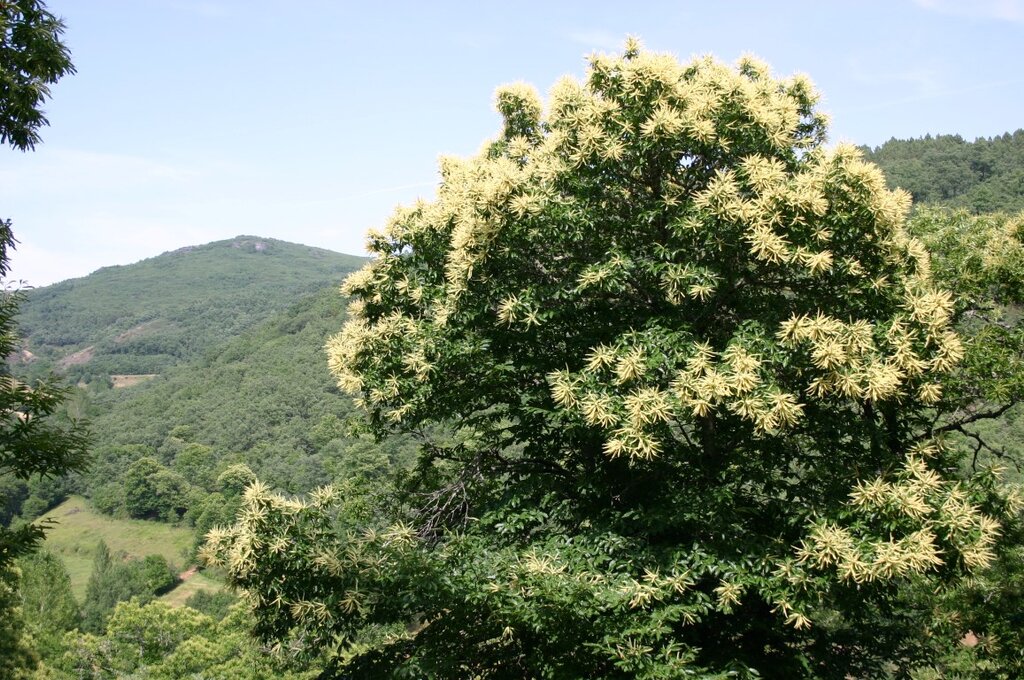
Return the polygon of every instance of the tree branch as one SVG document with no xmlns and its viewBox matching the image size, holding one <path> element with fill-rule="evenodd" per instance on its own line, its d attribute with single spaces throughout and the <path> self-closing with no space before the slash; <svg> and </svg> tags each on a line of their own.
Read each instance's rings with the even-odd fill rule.
<svg viewBox="0 0 1024 680">
<path fill-rule="evenodd" d="M 987 420 L 999 418 L 1011 408 L 1017 404 L 1018 400 L 1011 400 L 1009 403 L 1005 404 L 994 410 L 988 411 L 980 411 L 972 413 L 963 418 L 930 430 L 930 437 L 947 432 L 958 431 L 967 434 L 962 428 L 966 425 L 983 420 Z"/>
</svg>

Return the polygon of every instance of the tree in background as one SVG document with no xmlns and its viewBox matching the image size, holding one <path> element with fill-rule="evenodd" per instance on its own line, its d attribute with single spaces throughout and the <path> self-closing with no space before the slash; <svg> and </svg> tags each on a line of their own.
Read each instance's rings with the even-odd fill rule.
<svg viewBox="0 0 1024 680">
<path fill-rule="evenodd" d="M 220 621 L 228 615 L 231 609 L 238 601 L 238 596 L 226 590 L 214 591 L 198 590 L 186 600 L 185 605 L 210 617 L 215 621 Z"/>
<path fill-rule="evenodd" d="M 21 610 L 21 604 L 18 588 L 20 584 L 20 574 L 8 566 L 4 571 L 0 572 L 0 677 L 22 680 L 29 677 L 39 661 L 39 656 L 29 636 Z"/>
<path fill-rule="evenodd" d="M 88 631 L 99 631 L 103 629 L 107 617 L 118 600 L 128 598 L 118 598 L 113 588 L 128 587 L 109 577 L 113 564 L 109 549 L 105 542 L 101 540 L 96 546 L 93 557 L 93 566 L 87 586 L 86 596 L 82 609 L 82 629 Z"/>
<path fill-rule="evenodd" d="M 102 539 L 97 545 L 94 557 L 93 569 L 87 584 L 86 596 L 82 606 L 82 631 L 100 633 L 105 629 L 108 619 L 118 603 L 133 600 L 144 604 L 174 587 L 178 582 L 177 574 L 162 555 L 149 555 L 141 560 L 127 559 L 123 553 L 112 556 L 106 544 Z"/>
<path fill-rule="evenodd" d="M 24 620 L 35 647 L 43 658 L 54 658 L 62 648 L 62 639 L 65 633 L 76 628 L 81 618 L 79 608 L 72 591 L 70 577 L 60 558 L 45 550 L 40 550 L 18 560 L 18 565 L 22 571 L 19 592 Z"/>
<path fill-rule="evenodd" d="M 1024 213 L 1013 216 L 1001 213 L 974 217 L 964 210 L 919 208 L 909 224 L 912 233 L 921 239 L 932 254 L 932 276 L 940 285 L 956 292 L 950 316 L 957 325 L 964 349 L 964 358 L 946 380 L 946 389 L 938 403 L 940 412 L 952 414 L 950 419 L 936 421 L 935 431 L 964 433 L 980 449 L 997 456 L 1004 453 L 990 446 L 977 432 L 965 431 L 966 427 L 996 418 L 1024 400 L 1024 330 L 1019 311 L 1024 304 Z"/>
<path fill-rule="evenodd" d="M 187 607 L 175 608 L 163 603 L 144 603 L 133 600 L 118 604 L 100 630 L 95 631 L 99 636 L 87 633 L 76 636 L 56 666 L 78 678 L 105 678 L 126 677 L 139 668 L 154 663 L 171 652 L 185 640 L 208 633 L 214 622 L 208 617 Z"/>
<path fill-rule="evenodd" d="M 1024 214 L 971 215 L 965 210 L 918 208 L 908 227 L 933 253 L 933 277 L 939 284 L 957 292 L 952 315 L 964 346 L 964 358 L 944 383 L 944 392 L 937 407 L 932 431 L 961 449 L 966 469 L 988 475 L 999 469 L 1019 484 L 1024 478 L 1024 435 L 1019 406 L 1024 399 L 1024 269 Z M 994 548 L 996 557 L 993 567 L 939 594 L 939 605 L 931 611 L 937 623 L 951 633 L 969 629 L 977 643 L 974 647 L 956 646 L 920 679 L 955 677 L 1024 677 L 1024 615 L 1019 604 L 1024 600 L 1024 522 L 1020 522 L 1023 503 L 1018 493 L 1016 497 L 1016 520 L 1003 522 L 1003 538 Z M 924 594 L 924 601 L 931 600 L 931 592 Z"/>
<path fill-rule="evenodd" d="M 146 456 L 133 462 L 125 472 L 122 482 L 124 493 L 124 508 L 132 518 L 176 520 L 187 511 L 189 482 L 181 475 L 165 467 L 152 457 Z"/>
<path fill-rule="evenodd" d="M 912 193 L 915 203 L 966 207 L 974 212 L 1017 211 L 1024 209 L 1024 128 L 1012 132 L 968 142 L 958 135 L 942 135 L 903 140 L 892 139 L 875 149 L 865 149 L 866 156 L 884 170 L 890 186 L 902 188 Z"/>
<path fill-rule="evenodd" d="M 946 591 L 997 562 L 1001 535 L 1019 516 L 1021 499 L 990 474 L 960 479 L 962 451 L 945 440 L 965 403 L 952 388 L 966 349 L 955 329 L 956 301 L 934 278 L 928 250 L 905 229 L 910 196 L 886 189 L 883 175 L 852 147 L 824 148 L 826 121 L 815 109 L 818 94 L 803 76 L 777 81 L 763 64 L 746 57 L 733 69 L 705 57 L 684 65 L 629 42 L 622 57 L 595 56 L 584 84 L 564 79 L 553 88 L 546 112 L 533 89 L 517 84 L 496 93 L 505 128 L 475 159 L 443 159 L 437 200 L 398 210 L 386 230 L 368 237 L 376 259 L 346 281 L 350 319 L 328 346 L 329 363 L 341 386 L 357 395 L 377 436 L 442 427 L 450 437 L 424 441 L 417 471 L 391 494 L 325 488 L 302 503 L 250 486 L 237 525 L 210 533 L 206 552 L 253 601 L 260 637 L 335 650 L 334 672 L 345 677 L 880 677 L 926 667 L 966 631 L 936 627 L 921 592 Z"/>
<path fill-rule="evenodd" d="M 158 680 L 179 680 L 183 678 L 212 678 L 258 680 L 311 680 L 317 675 L 315 671 L 290 669 L 253 643 L 246 631 L 251 619 L 244 607 L 233 606 L 226 616 L 217 620 L 188 607 L 174 607 L 162 602 L 141 603 L 133 601 L 118 604 L 102 635 L 84 634 L 69 636 L 67 650 L 53 665 L 50 677 L 101 680 L 130 677 Z"/>
<path fill-rule="evenodd" d="M 246 464 L 235 463 L 228 466 L 218 475 L 212 493 L 194 493 L 194 499 L 190 501 L 190 507 L 183 519 L 194 527 L 196 534 L 194 547 L 197 551 L 202 545 L 204 535 L 214 527 L 231 523 L 241 507 L 243 493 L 246 487 L 258 478 Z"/>
</svg>

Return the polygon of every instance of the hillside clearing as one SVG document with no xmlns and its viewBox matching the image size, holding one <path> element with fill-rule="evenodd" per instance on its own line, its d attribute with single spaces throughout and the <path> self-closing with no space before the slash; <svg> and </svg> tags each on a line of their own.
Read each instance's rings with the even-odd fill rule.
<svg viewBox="0 0 1024 680">
<path fill-rule="evenodd" d="M 111 374 L 112 387 L 115 389 L 127 388 L 151 380 L 160 374 Z"/>
<path fill-rule="evenodd" d="M 106 542 L 112 554 L 124 551 L 131 558 L 141 558 L 151 554 L 160 554 L 170 562 L 180 566 L 186 561 L 185 556 L 193 543 L 193 533 L 188 529 L 144 520 L 118 519 L 99 514 L 90 508 L 86 499 L 80 496 L 72 496 L 39 519 L 52 519 L 57 521 L 47 532 L 45 547 L 61 558 L 68 570 L 75 596 L 81 601 L 84 597 L 87 583 L 92 570 L 93 554 L 99 540 Z"/>
<path fill-rule="evenodd" d="M 56 365 L 58 369 L 62 370 L 74 366 L 82 365 L 88 363 L 93 357 L 95 353 L 95 346 L 89 346 L 81 350 L 75 352 L 59 360 Z"/>
<path fill-rule="evenodd" d="M 191 596 L 200 591 L 206 591 L 210 593 L 214 593 L 224 589 L 224 584 L 200 572 L 192 574 L 172 590 L 159 597 L 160 601 L 175 607 L 184 606 Z"/>
</svg>

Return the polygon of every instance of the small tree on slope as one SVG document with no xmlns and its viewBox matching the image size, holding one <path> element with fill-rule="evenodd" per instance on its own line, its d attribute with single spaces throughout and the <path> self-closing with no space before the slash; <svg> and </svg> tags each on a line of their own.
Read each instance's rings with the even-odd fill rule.
<svg viewBox="0 0 1024 680">
<path fill-rule="evenodd" d="M 727 673 L 788 677 L 872 677 L 928 660 L 929 613 L 908 600 L 912 584 L 944 586 L 991 563 L 1002 517 L 1017 508 L 991 483 L 957 481 L 955 453 L 929 436 L 943 383 L 965 351 L 952 325 L 953 297 L 932 282 L 928 252 L 903 229 L 908 196 L 887 190 L 880 172 L 850 146 L 824 147 L 826 124 L 807 78 L 774 79 L 765 65 L 746 57 L 733 69 L 707 57 L 684 64 L 629 43 L 621 57 L 595 56 L 584 83 L 564 79 L 552 89 L 546 112 L 532 88 L 515 84 L 496 93 L 504 130 L 472 160 L 444 159 L 437 199 L 398 210 L 385 230 L 368 238 L 376 260 L 346 281 L 351 317 L 326 349 L 339 384 L 359 396 L 374 432 L 425 432 L 441 424 L 452 436 L 425 441 L 417 471 L 385 499 L 347 488 L 319 490 L 306 502 L 284 500 L 257 484 L 249 489 L 238 525 L 211 533 L 207 550 L 253 598 L 260 636 L 337 650 L 336 671 L 348 677 L 723 677 Z"/>
</svg>

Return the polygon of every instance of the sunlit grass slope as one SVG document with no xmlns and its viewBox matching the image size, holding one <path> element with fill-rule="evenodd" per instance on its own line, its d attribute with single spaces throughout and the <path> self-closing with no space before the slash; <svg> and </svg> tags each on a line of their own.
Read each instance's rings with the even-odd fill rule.
<svg viewBox="0 0 1024 680">
<path fill-rule="evenodd" d="M 161 554 L 172 564 L 182 566 L 186 560 L 185 556 L 193 541 L 193 533 L 188 529 L 155 522 L 140 520 L 118 519 L 99 514 L 92 510 L 85 499 L 79 496 L 73 496 L 44 515 L 40 520 L 53 519 L 58 522 L 48 530 L 45 546 L 63 560 L 70 574 L 74 594 L 80 601 L 84 598 L 86 587 L 92 567 L 94 549 L 100 540 L 104 540 L 113 554 L 123 551 L 133 558 L 141 558 L 150 554 Z"/>
</svg>

